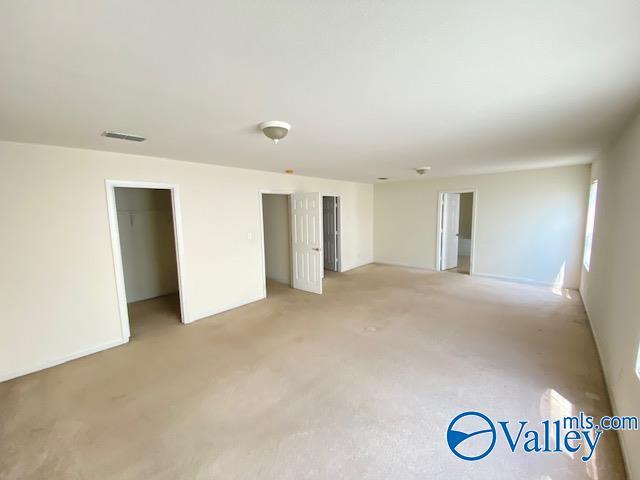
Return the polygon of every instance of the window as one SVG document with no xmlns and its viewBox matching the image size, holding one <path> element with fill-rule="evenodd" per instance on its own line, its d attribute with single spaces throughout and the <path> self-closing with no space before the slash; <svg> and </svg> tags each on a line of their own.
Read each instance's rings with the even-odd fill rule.
<svg viewBox="0 0 640 480">
<path fill-rule="evenodd" d="M 595 212 L 597 193 L 598 181 L 596 180 L 591 183 L 589 195 L 586 229 L 583 263 L 587 271 L 589 271 L 590 265 L 592 246 L 593 235 L 595 216 Z"/>
</svg>

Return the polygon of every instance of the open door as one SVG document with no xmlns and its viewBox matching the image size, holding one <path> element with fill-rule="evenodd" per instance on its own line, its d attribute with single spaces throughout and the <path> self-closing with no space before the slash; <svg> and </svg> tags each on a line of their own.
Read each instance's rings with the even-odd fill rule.
<svg viewBox="0 0 640 480">
<path fill-rule="evenodd" d="M 291 210 L 292 260 L 292 287 L 298 289 L 318 294 L 322 293 L 323 262 L 322 245 L 322 198 L 320 193 L 293 193 L 291 197 L 290 206 Z"/>
<path fill-rule="evenodd" d="M 442 201 L 441 249 L 441 264 L 440 269 L 445 270 L 458 267 L 458 246 L 459 224 L 460 193 L 444 193 Z"/>
</svg>

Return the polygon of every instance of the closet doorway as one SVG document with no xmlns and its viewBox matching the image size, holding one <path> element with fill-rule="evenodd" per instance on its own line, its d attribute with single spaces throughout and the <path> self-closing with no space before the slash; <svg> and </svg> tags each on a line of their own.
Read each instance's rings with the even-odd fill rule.
<svg viewBox="0 0 640 480">
<path fill-rule="evenodd" d="M 453 190 L 439 193 L 438 214 L 436 270 L 465 274 L 473 274 L 474 258 L 475 215 L 477 200 L 476 190 Z"/>
<path fill-rule="evenodd" d="M 308 292 L 321 294 L 325 271 L 340 272 L 342 268 L 341 255 L 341 234 L 342 230 L 341 211 L 341 199 L 339 195 L 323 194 L 316 192 L 287 192 L 264 190 L 259 192 L 259 204 L 261 219 L 262 256 L 264 272 L 264 297 L 281 289 L 283 285 Z"/>
<path fill-rule="evenodd" d="M 182 240 L 177 186 L 142 182 L 107 181 L 108 208 L 121 323 L 124 338 L 144 333 L 149 330 L 174 322 L 186 323 L 181 263 Z"/>
</svg>

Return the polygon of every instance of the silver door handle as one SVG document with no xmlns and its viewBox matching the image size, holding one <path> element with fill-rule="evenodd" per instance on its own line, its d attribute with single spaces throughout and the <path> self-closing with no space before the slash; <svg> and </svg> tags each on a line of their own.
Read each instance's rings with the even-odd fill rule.
<svg viewBox="0 0 640 480">
<path fill-rule="evenodd" d="M 317 247 L 312 247 L 312 250 L 317 251 L 319 252 L 321 249 Z"/>
</svg>

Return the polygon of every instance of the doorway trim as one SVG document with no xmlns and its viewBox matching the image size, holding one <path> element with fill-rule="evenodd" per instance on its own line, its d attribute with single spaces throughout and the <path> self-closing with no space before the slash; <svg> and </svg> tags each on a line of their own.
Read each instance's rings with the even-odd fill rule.
<svg viewBox="0 0 640 480">
<path fill-rule="evenodd" d="M 263 194 L 274 194 L 287 195 L 290 201 L 290 196 L 296 192 L 296 190 L 290 189 L 258 189 L 258 196 L 259 226 L 259 237 L 261 253 L 262 273 L 263 284 L 261 300 L 267 297 L 266 283 L 266 262 L 265 253 L 264 230 L 263 207 Z M 343 203 L 341 194 L 319 191 L 321 198 L 325 196 L 330 196 L 338 198 L 338 222 L 339 226 L 338 245 L 339 258 L 338 265 L 338 273 L 343 272 L 342 259 L 342 246 L 343 218 L 342 211 Z M 291 225 L 289 225 L 290 246 L 291 244 Z M 290 287 L 292 287 L 291 277 L 290 279 Z M 291 264 L 290 266 L 290 278 L 291 276 Z M 323 224 L 321 217 L 321 225 Z M 321 208 L 321 215 L 323 213 Z"/>
<path fill-rule="evenodd" d="M 465 189 L 450 189 L 438 191 L 437 217 L 436 232 L 436 257 L 435 271 L 442 271 L 441 266 L 441 256 L 442 218 L 442 213 L 444 194 L 451 193 L 473 193 L 471 236 L 470 260 L 469 275 L 474 275 L 476 232 L 476 224 L 478 197 L 478 193 L 477 188 L 467 188 Z"/>
<path fill-rule="evenodd" d="M 336 193 L 328 192 L 321 192 L 321 198 L 326 197 L 333 197 L 337 198 L 338 202 L 337 215 L 338 217 L 337 221 L 338 225 L 338 239 L 337 243 L 338 261 L 338 268 L 336 273 L 342 273 L 343 269 L 342 264 L 342 248 L 343 226 L 343 221 L 342 208 L 343 204 L 342 195 Z"/>
<path fill-rule="evenodd" d="M 264 221 L 263 214 L 263 195 L 268 194 L 287 195 L 289 203 L 290 201 L 290 197 L 294 192 L 293 190 L 285 189 L 259 189 L 258 194 L 259 220 L 259 236 L 261 253 L 262 273 L 262 299 L 267 297 L 266 265 Z M 291 225 L 289 225 L 289 242 L 291 247 Z M 290 266 L 290 288 L 291 286 L 291 258 L 289 258 Z"/>
<path fill-rule="evenodd" d="M 181 323 L 185 324 L 190 323 L 187 314 L 184 284 L 184 255 L 180 198 L 178 185 L 174 184 L 140 181 L 112 180 L 106 179 L 105 183 L 107 198 L 107 204 L 116 286 L 122 335 L 123 339 L 130 339 L 130 329 L 121 249 L 117 213 L 117 208 L 115 194 L 115 187 L 126 188 L 159 189 L 171 191 L 175 247 L 178 284 L 178 292 L 181 316 Z"/>
</svg>

